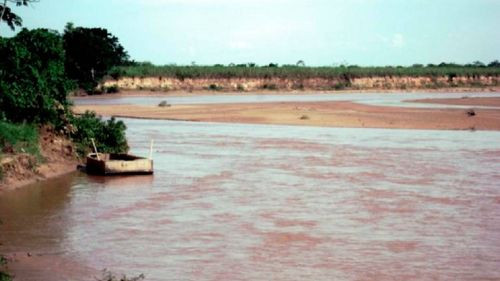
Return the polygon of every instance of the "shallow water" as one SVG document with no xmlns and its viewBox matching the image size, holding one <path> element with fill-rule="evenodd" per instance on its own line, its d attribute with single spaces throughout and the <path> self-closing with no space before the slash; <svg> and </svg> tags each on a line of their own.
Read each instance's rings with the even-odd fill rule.
<svg viewBox="0 0 500 281">
<path fill-rule="evenodd" d="M 313 93 L 286 95 L 277 95 L 269 94 L 263 95 L 248 93 L 240 94 L 212 95 L 180 96 L 135 96 L 96 98 L 89 97 L 81 98 L 73 98 L 75 104 L 79 105 L 100 104 L 104 105 L 121 104 L 150 105 L 157 105 L 162 101 L 166 100 L 170 104 L 174 105 L 191 104 L 209 104 L 232 103 L 254 103 L 277 102 L 308 102 L 331 101 L 351 101 L 368 105 L 387 106 L 419 107 L 432 108 L 500 108 L 492 106 L 470 106 L 452 105 L 404 102 L 408 100 L 438 98 L 486 97 L 500 97 L 500 93 L 485 93 L 480 93 L 346 93 L 324 94 Z"/>
<path fill-rule="evenodd" d="M 144 273 L 148 280 L 394 280 L 499 280 L 500 273 L 500 132 L 431 131 L 417 130 L 322 128 L 307 127 L 177 122 L 125 119 L 133 154 L 148 155 L 149 139 L 155 139 L 155 176 L 93 178 L 79 173 L 0 195 L 0 231 L 1 251 L 43 253 L 72 259 L 78 264 L 98 270 L 104 268 L 130 274 Z"/>
</svg>

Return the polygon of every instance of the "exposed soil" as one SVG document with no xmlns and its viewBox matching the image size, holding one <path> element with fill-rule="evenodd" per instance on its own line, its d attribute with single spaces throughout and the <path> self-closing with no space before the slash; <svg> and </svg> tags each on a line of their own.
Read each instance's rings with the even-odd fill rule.
<svg viewBox="0 0 500 281">
<path fill-rule="evenodd" d="M 204 105 L 175 105 L 168 107 L 129 105 L 81 105 L 73 107 L 76 113 L 82 113 L 88 110 L 94 111 L 101 115 L 122 117 L 179 120 L 215 122 L 254 123 L 338 127 L 394 128 L 405 129 L 428 129 L 461 130 L 471 129 L 484 130 L 500 130 L 500 110 L 488 109 L 475 109 L 475 116 L 469 116 L 466 110 L 458 109 L 434 109 L 372 106 L 343 101 L 341 102 L 295 102 L 273 103 L 220 104 Z"/>
<path fill-rule="evenodd" d="M 70 140 L 58 134 L 48 127 L 40 128 L 40 150 L 43 158 L 41 164 L 37 164 L 37 160 L 35 156 L 23 153 L 21 154 L 4 154 L 0 163 L 3 173 L 3 178 L 0 182 L 0 192 L 7 190 L 14 189 L 22 186 L 49 178 L 65 174 L 76 170 L 77 163 L 73 145 Z"/>
<path fill-rule="evenodd" d="M 123 90 L 137 90 L 146 89 L 162 91 L 199 91 L 213 89 L 219 91 L 241 91 L 239 92 L 266 90 L 276 91 L 345 90 L 405 90 L 429 90 L 447 88 L 457 88 L 466 87 L 479 88 L 498 87 L 499 81 L 499 77 L 495 76 L 462 76 L 451 78 L 447 76 L 431 77 L 423 76 L 419 77 L 401 76 L 384 76 L 352 78 L 347 82 L 342 78 L 298 78 L 294 79 L 277 77 L 263 78 L 206 78 L 182 79 L 167 77 L 156 76 L 154 77 L 123 77 L 116 80 L 111 79 L 104 82 L 102 86 L 109 87 L 117 87 Z"/>
</svg>

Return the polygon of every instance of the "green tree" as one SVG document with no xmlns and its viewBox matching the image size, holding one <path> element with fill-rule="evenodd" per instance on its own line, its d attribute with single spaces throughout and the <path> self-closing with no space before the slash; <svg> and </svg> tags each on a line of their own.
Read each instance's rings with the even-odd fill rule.
<svg viewBox="0 0 500 281">
<path fill-rule="evenodd" d="M 500 67 L 500 62 L 497 60 L 493 61 L 488 64 L 488 67 Z"/>
<path fill-rule="evenodd" d="M 61 120 L 61 116 L 67 112 L 68 105 L 67 94 L 71 89 L 72 85 L 65 75 L 64 64 L 64 52 L 62 38 L 57 32 L 43 29 L 28 30 L 24 29 L 11 39 L 0 38 L 0 53 L 2 57 L 0 61 L 0 117 L 15 122 L 23 122 L 52 123 L 57 126 Z"/>
<path fill-rule="evenodd" d="M 72 23 L 67 23 L 63 36 L 64 42 L 64 48 L 66 52 L 66 60 L 65 65 L 68 76 L 76 81 L 81 88 L 89 92 L 93 91 L 100 81 L 108 72 L 112 67 L 124 64 L 128 61 L 128 54 L 119 42 L 117 38 L 103 28 L 94 28 L 74 27 Z"/>
</svg>

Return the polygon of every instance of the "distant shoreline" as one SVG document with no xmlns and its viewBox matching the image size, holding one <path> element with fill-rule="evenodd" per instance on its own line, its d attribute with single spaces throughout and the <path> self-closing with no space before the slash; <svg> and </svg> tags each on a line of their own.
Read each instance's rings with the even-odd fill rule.
<svg viewBox="0 0 500 281">
<path fill-rule="evenodd" d="M 138 77 L 123 77 L 116 80 L 112 79 L 106 80 L 98 87 L 97 93 L 114 93 L 125 90 L 148 90 L 154 92 L 174 92 L 178 91 L 187 92 L 235 92 L 244 94 L 250 92 L 275 92 L 279 91 L 290 92 L 298 92 L 317 91 L 324 92 L 353 91 L 437 91 L 445 89 L 449 91 L 459 91 L 459 89 L 475 89 L 480 90 L 500 87 L 500 75 L 492 76 L 455 76 L 451 77 L 445 76 L 383 76 L 361 77 L 339 77 L 329 78 L 319 77 L 305 78 L 272 76 L 264 78 L 241 77 L 223 78 L 184 78 L 156 76 Z"/>
</svg>

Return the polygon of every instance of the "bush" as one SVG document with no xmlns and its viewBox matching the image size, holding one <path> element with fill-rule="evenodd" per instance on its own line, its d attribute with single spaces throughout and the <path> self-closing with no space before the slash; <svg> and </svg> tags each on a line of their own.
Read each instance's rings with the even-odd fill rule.
<svg viewBox="0 0 500 281">
<path fill-rule="evenodd" d="M 106 93 L 119 93 L 120 91 L 117 85 L 113 85 L 106 88 Z"/>
<path fill-rule="evenodd" d="M 245 86 L 242 84 L 237 84 L 237 91 L 238 91 L 242 92 L 246 90 Z"/>
<path fill-rule="evenodd" d="M 210 84 L 208 88 L 209 90 L 218 91 L 223 89 L 222 87 L 216 84 Z"/>
<path fill-rule="evenodd" d="M 106 121 L 101 120 L 101 118 L 97 117 L 95 113 L 87 111 L 83 115 L 73 118 L 72 123 L 76 130 L 71 134 L 72 140 L 76 143 L 77 151 L 81 156 L 93 150 L 91 139 L 94 139 L 97 148 L 99 152 L 108 153 L 124 153 L 128 151 L 128 145 L 125 135 L 126 125 L 121 121 L 117 121 L 114 117 Z"/>
<path fill-rule="evenodd" d="M 273 90 L 277 90 L 278 88 L 279 87 L 275 84 L 264 84 L 263 86 L 262 84 L 262 89 Z"/>
<path fill-rule="evenodd" d="M 56 32 L 45 29 L 30 30 L 24 29 L 14 37 L 9 39 L 0 38 L 0 117 L 15 122 L 51 123 L 58 128 L 68 111 L 68 104 L 67 95 L 73 84 L 66 78 L 64 67 L 64 52 L 61 38 Z"/>
</svg>

